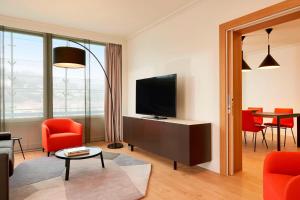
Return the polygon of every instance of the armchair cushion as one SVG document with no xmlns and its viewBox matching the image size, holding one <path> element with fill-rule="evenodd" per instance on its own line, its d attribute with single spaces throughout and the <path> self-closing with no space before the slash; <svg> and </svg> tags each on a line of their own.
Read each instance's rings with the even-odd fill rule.
<svg viewBox="0 0 300 200">
<path fill-rule="evenodd" d="M 9 175 L 11 176 L 13 174 L 14 168 L 14 150 L 13 141 L 11 140 L 3 140 L 1 141 L 0 139 L 0 154 L 6 154 L 8 155 L 9 165 Z"/>
<path fill-rule="evenodd" d="M 285 194 L 286 199 L 293 200 L 299 200 L 300 198 L 300 194 L 299 190 L 300 186 L 300 175 L 294 177 L 288 182 L 288 186 L 286 187 Z"/>
<path fill-rule="evenodd" d="M 270 152 L 266 157 L 264 163 L 264 171 L 265 173 L 282 174 L 295 176 L 300 175 L 300 152 Z"/>
<path fill-rule="evenodd" d="M 0 199 L 9 199 L 9 176 L 12 176 L 14 169 L 14 149 L 13 142 L 11 139 L 11 134 L 8 132 L 0 133 Z"/>
<path fill-rule="evenodd" d="M 289 175 L 271 174 L 266 174 L 264 178 L 264 192 L 267 196 L 266 195 L 265 199 L 281 200 L 284 199 L 284 189 L 288 183 L 288 182 L 294 177 Z"/>
<path fill-rule="evenodd" d="M 263 192 L 264 200 L 293 200 L 300 199 L 300 152 L 272 152 L 267 155 L 264 162 L 263 185 Z"/>
<path fill-rule="evenodd" d="M 9 198 L 9 169 L 8 164 L 9 160 L 8 158 L 8 154 L 4 153 L 5 154 L 0 153 L 0 199 L 3 200 L 8 200 Z"/>
<path fill-rule="evenodd" d="M 10 140 L 11 138 L 11 133 L 9 132 L 0 132 L 0 141 L 3 140 Z"/>
<path fill-rule="evenodd" d="M 7 154 L 8 156 L 9 172 L 9 176 L 12 176 L 14 169 L 14 154 L 12 150 L 12 146 L 10 149 L 9 147 L 5 148 L 0 147 L 0 154 Z"/>
<path fill-rule="evenodd" d="M 11 140 L 2 140 L 4 141 L 0 141 L 0 148 L 12 148 L 13 144 L 13 141 Z"/>
</svg>

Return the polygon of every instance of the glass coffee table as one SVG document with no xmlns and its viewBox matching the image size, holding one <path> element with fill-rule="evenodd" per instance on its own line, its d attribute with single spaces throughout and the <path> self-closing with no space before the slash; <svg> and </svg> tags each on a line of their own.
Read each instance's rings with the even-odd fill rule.
<svg viewBox="0 0 300 200">
<path fill-rule="evenodd" d="M 92 158 L 100 155 L 101 162 L 102 164 L 102 168 L 105 168 L 104 163 L 102 151 L 102 149 L 98 147 L 86 147 L 90 150 L 89 154 L 84 155 L 76 156 L 67 157 L 64 153 L 64 149 L 62 150 L 57 151 L 55 154 L 56 157 L 60 159 L 64 159 L 65 161 L 65 169 L 66 167 L 65 180 L 67 181 L 69 180 L 70 162 L 72 160 L 79 160 Z"/>
</svg>

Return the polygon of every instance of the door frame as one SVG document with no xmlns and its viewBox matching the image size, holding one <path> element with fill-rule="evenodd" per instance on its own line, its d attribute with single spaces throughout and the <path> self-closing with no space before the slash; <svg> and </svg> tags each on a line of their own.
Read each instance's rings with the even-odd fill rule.
<svg viewBox="0 0 300 200">
<path fill-rule="evenodd" d="M 242 35 L 258 30 L 263 29 L 300 18 L 300 0 L 287 0 L 263 9 L 244 16 L 225 23 L 219 26 L 219 49 L 220 81 L 220 175 L 234 175 L 234 173 L 242 170 L 242 134 L 241 121 L 242 99 L 242 69 L 241 71 L 242 60 L 241 49 L 242 51 L 241 38 Z"/>
</svg>

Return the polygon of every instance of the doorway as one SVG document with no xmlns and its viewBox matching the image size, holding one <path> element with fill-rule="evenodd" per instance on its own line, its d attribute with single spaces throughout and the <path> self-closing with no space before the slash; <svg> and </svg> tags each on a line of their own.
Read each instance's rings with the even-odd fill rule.
<svg viewBox="0 0 300 200">
<path fill-rule="evenodd" d="M 242 64 L 242 57 L 241 52 L 242 48 L 241 41 L 241 36 L 258 30 L 263 29 L 280 24 L 298 19 L 300 19 L 300 1 L 289 0 L 272 6 L 256 12 L 231 21 L 221 25 L 219 30 L 220 40 L 220 94 L 221 98 L 220 113 L 221 117 L 220 136 L 221 140 L 220 145 L 220 171 L 222 175 L 233 175 L 237 172 L 242 170 L 242 132 L 241 121 L 242 99 L 242 72 L 241 68 Z"/>
</svg>

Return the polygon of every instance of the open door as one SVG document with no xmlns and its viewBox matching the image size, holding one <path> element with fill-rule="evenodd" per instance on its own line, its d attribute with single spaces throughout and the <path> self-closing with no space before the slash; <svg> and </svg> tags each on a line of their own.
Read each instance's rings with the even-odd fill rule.
<svg viewBox="0 0 300 200">
<path fill-rule="evenodd" d="M 300 18 L 300 1 L 290 0 L 266 8 L 253 13 L 220 25 L 219 31 L 220 43 L 220 96 L 221 100 L 220 105 L 220 171 L 222 175 L 234 175 L 235 172 L 242 170 L 242 144 L 241 121 L 242 99 L 242 72 L 241 68 L 242 64 L 241 45 L 241 35 L 263 29 Z"/>
</svg>

